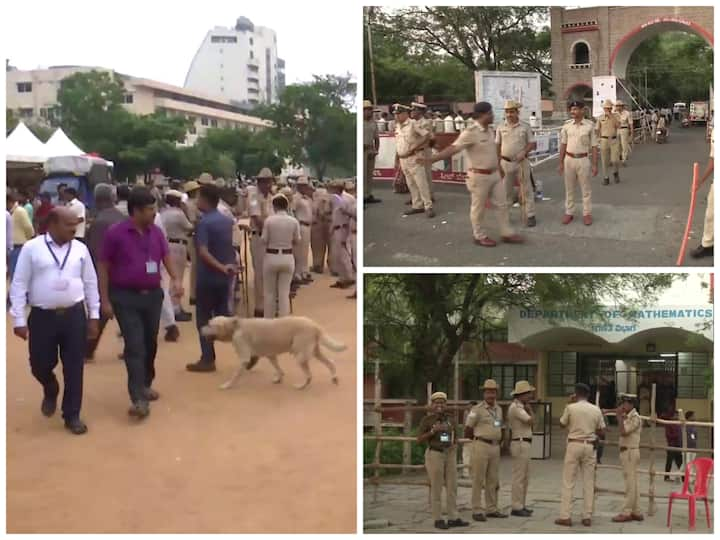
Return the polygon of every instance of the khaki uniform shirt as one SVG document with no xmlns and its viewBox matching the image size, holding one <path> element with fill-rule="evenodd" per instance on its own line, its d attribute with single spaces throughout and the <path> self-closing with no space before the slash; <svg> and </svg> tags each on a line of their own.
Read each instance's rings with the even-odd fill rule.
<svg viewBox="0 0 720 540">
<path fill-rule="evenodd" d="M 625 435 L 620 434 L 619 439 L 619 446 L 634 449 L 639 448 L 642 425 L 642 420 L 638 412 L 633 408 L 626 416 L 624 422 Z"/>
<path fill-rule="evenodd" d="M 319 188 L 315 190 L 313 197 L 313 223 L 328 222 L 330 221 L 331 214 L 330 201 L 330 196 L 326 188 Z"/>
<path fill-rule="evenodd" d="M 568 429 L 568 439 L 596 440 L 596 430 L 606 428 L 601 409 L 585 400 L 580 401 L 567 405 L 560 419 L 560 424 Z"/>
<path fill-rule="evenodd" d="M 476 122 L 474 125 L 462 131 L 453 144 L 453 146 L 459 147 L 465 150 L 471 168 L 479 169 L 492 170 L 497 169 L 498 164 L 494 130 L 490 127 L 485 128 Z"/>
<path fill-rule="evenodd" d="M 495 143 L 501 145 L 501 155 L 513 159 L 520 153 L 521 153 L 528 144 L 536 141 L 529 124 L 524 122 L 520 122 L 511 125 L 506 121 L 497 128 L 496 133 Z"/>
<path fill-rule="evenodd" d="M 284 212 L 267 216 L 263 229 L 262 239 L 268 249 L 292 249 L 294 242 L 300 241 L 300 227 L 298 221 L 293 217 Z"/>
<path fill-rule="evenodd" d="M 258 186 L 251 186 L 248 190 L 248 212 L 250 217 L 260 217 L 261 219 L 265 219 L 272 214 L 272 206 L 271 197 L 263 195 L 257 187 Z M 259 230 L 252 219 L 250 223 L 251 230 L 257 232 L 262 232 Z"/>
<path fill-rule="evenodd" d="M 579 124 L 571 119 L 566 122 L 561 129 L 560 136 L 560 144 L 566 144 L 566 151 L 575 154 L 591 153 L 591 148 L 599 146 L 596 131 L 592 122 L 583 118 Z"/>
<path fill-rule="evenodd" d="M 472 408 L 466 420 L 466 427 L 472 427 L 474 436 L 499 442 L 502 438 L 502 422 L 503 420 L 501 407 L 496 403 L 493 407 L 489 406 L 484 400 Z"/>
<path fill-rule="evenodd" d="M 334 231 L 335 227 L 349 225 L 350 219 L 345 210 L 348 203 L 348 201 L 343 195 L 338 196 L 334 195 L 330 195 L 330 202 L 332 209 L 332 218 L 331 225 Z"/>
<path fill-rule="evenodd" d="M 433 120 L 425 118 L 422 118 L 417 121 L 420 127 L 430 133 L 432 138 L 434 134 L 435 129 L 434 128 L 434 124 Z"/>
<path fill-rule="evenodd" d="M 187 212 L 187 216 L 191 223 L 195 224 L 198 220 L 199 214 L 197 207 L 197 200 L 193 198 L 189 198 L 186 203 Z"/>
<path fill-rule="evenodd" d="M 617 132 L 621 122 L 619 115 L 615 113 L 610 113 L 609 115 L 603 114 L 597 119 L 597 128 L 598 134 L 602 137 L 613 137 L 617 136 Z"/>
<path fill-rule="evenodd" d="M 375 139 L 378 135 L 378 130 L 377 123 L 372 119 L 369 121 L 363 121 L 363 147 L 364 151 L 373 150 L 375 145 Z"/>
<path fill-rule="evenodd" d="M 171 207 L 166 207 L 161 213 L 161 217 L 168 239 L 177 240 L 188 240 L 188 234 L 193 231 L 193 226 L 181 208 Z"/>
<path fill-rule="evenodd" d="M 405 156 L 409 150 L 416 147 L 422 139 L 426 137 L 430 132 L 422 128 L 419 123 L 409 118 L 404 124 L 397 124 L 395 128 L 396 151 L 399 156 Z"/>
<path fill-rule="evenodd" d="M 441 441 L 441 433 L 439 432 L 434 435 L 428 441 L 428 446 L 433 449 L 442 450 L 455 446 L 455 439 L 454 434 L 456 426 L 448 415 L 444 415 L 443 421 L 449 426 L 450 441 L 446 443 Z M 433 413 L 427 415 L 422 419 L 418 429 L 418 435 L 421 435 L 430 432 L 433 426 L 441 420 L 440 415 Z"/>
<path fill-rule="evenodd" d="M 301 193 L 296 193 L 293 199 L 293 203 L 292 205 L 295 216 L 301 225 L 308 226 L 312 225 L 313 219 L 313 202 L 310 198 L 300 194 Z"/>
<path fill-rule="evenodd" d="M 511 404 L 508 410 L 508 424 L 511 430 L 513 439 L 518 438 L 532 438 L 532 425 L 528 423 L 531 417 L 525 409 L 524 405 L 518 400 L 514 400 Z"/>
<path fill-rule="evenodd" d="M 623 127 L 630 127 L 632 124 L 632 116 L 630 112 L 626 110 L 621 111 L 623 112 L 615 113 L 619 116 L 620 120 L 620 126 Z"/>
</svg>

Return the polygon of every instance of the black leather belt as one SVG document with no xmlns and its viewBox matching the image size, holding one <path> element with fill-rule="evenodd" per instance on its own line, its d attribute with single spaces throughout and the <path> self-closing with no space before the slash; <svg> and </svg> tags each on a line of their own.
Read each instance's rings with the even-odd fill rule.
<svg viewBox="0 0 720 540">
<path fill-rule="evenodd" d="M 574 158 L 584 158 L 588 156 L 588 153 L 576 154 L 571 153 L 566 151 L 566 156 L 568 156 Z"/>
<path fill-rule="evenodd" d="M 266 248 L 266 253 L 271 254 L 292 254 L 294 250 L 290 249 L 274 249 L 268 248 L 267 250 Z"/>
<path fill-rule="evenodd" d="M 179 239 L 168 239 L 169 244 L 170 243 L 186 245 L 188 244 L 188 242 L 187 240 Z"/>
<path fill-rule="evenodd" d="M 622 126 L 618 129 L 629 129 L 629 126 Z"/>
<path fill-rule="evenodd" d="M 530 443 L 532 443 L 532 438 L 513 438 L 512 441 L 520 441 Z"/>
<path fill-rule="evenodd" d="M 83 306 L 83 302 L 79 302 L 71 306 L 55 308 L 47 309 L 34 306 L 33 305 L 32 310 L 35 310 L 46 313 L 52 313 L 56 315 L 63 315 L 68 312 L 77 308 Z"/>
<path fill-rule="evenodd" d="M 595 440 L 580 439 L 569 438 L 568 437 L 567 442 L 573 442 L 585 444 L 594 444 L 595 442 Z"/>
<path fill-rule="evenodd" d="M 499 444 L 499 441 L 492 440 L 481 437 L 476 437 L 478 436 L 472 438 L 475 440 L 478 440 L 486 443 L 491 445 L 495 445 Z"/>
<path fill-rule="evenodd" d="M 625 452 L 623 451 L 637 449 L 639 448 L 633 448 L 624 446 L 620 446 L 619 449 L 620 452 Z"/>
<path fill-rule="evenodd" d="M 512 162 L 513 161 L 512 159 L 505 156 L 501 156 L 502 159 L 508 161 L 508 162 Z"/>
<path fill-rule="evenodd" d="M 600 138 L 604 139 L 608 139 L 615 140 L 616 138 L 616 136 L 611 136 L 613 137 L 607 136 L 601 136 Z"/>
</svg>

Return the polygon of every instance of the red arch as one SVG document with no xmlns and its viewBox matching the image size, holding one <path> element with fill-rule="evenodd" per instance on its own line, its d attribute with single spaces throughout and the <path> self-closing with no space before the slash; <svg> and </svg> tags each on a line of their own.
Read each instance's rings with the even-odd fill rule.
<svg viewBox="0 0 720 540">
<path fill-rule="evenodd" d="M 592 83 L 582 82 L 578 83 L 576 83 L 571 86 L 567 88 L 564 94 L 564 99 L 567 99 L 571 92 L 576 88 L 580 87 L 584 87 L 589 88 L 592 92 Z"/>
<path fill-rule="evenodd" d="M 618 41 L 610 57 L 609 68 L 610 73 L 613 73 L 613 66 L 616 58 L 622 48 L 629 40 L 649 26 L 656 24 L 668 23 L 671 22 L 687 26 L 697 34 L 701 36 L 714 47 L 714 41 L 712 33 L 707 30 L 695 22 L 684 19 L 673 17 L 658 17 L 642 24 L 636 27 Z"/>
</svg>

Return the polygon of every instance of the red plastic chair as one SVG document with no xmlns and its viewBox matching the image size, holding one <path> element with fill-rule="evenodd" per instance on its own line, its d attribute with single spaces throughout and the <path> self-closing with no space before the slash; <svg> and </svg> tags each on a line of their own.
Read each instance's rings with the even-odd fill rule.
<svg viewBox="0 0 720 540">
<path fill-rule="evenodd" d="M 674 499 L 687 499 L 689 504 L 689 530 L 694 532 L 696 521 L 696 500 L 703 500 L 705 504 L 707 523 L 709 529 L 711 527 L 709 506 L 707 496 L 707 489 L 709 476 L 713 470 L 713 460 L 710 458 L 699 458 L 694 460 L 686 465 L 682 492 L 673 492 L 670 494 L 667 519 L 667 527 L 670 528 L 671 520 L 672 505 Z M 695 468 L 695 482 L 694 491 L 690 491 L 689 486 L 691 475 L 691 468 Z"/>
</svg>

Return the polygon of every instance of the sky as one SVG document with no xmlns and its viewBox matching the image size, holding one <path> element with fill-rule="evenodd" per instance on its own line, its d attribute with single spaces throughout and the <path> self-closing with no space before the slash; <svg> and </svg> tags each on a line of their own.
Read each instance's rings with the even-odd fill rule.
<svg viewBox="0 0 720 540">
<path fill-rule="evenodd" d="M 233 27 L 238 16 L 246 16 L 257 26 L 265 26 L 277 31 L 278 56 L 286 61 L 286 84 L 312 80 L 312 74 L 357 74 L 359 70 L 362 18 L 360 7 L 346 6 L 343 2 L 279 2 L 275 0 L 260 2 L 231 2 L 216 0 L 188 3 L 155 0 L 115 2 L 76 0 L 51 1 L 24 0 L 5 3 L 3 8 L 2 51 L 12 66 L 22 70 L 57 65 L 89 65 L 113 69 L 122 73 L 182 86 L 193 57 L 208 31 L 215 26 Z M 348 24 L 334 24 L 327 21 L 348 21 Z M 356 18 L 359 24 L 349 24 Z"/>
</svg>

